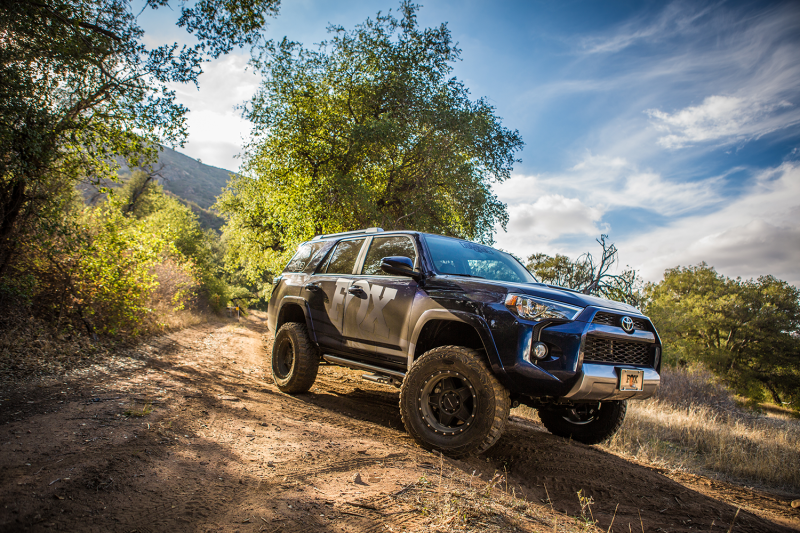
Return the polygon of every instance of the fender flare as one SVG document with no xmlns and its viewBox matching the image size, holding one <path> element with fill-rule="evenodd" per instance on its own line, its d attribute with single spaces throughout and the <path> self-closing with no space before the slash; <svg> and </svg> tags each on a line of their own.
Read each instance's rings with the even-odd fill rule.
<svg viewBox="0 0 800 533">
<path fill-rule="evenodd" d="M 478 334 L 485 349 L 493 373 L 503 382 L 507 381 L 506 374 L 501 361 L 489 327 L 485 320 L 477 315 L 463 311 L 440 309 L 429 309 L 422 313 L 417 321 L 409 343 L 407 369 L 410 369 L 413 363 L 416 345 L 422 330 L 427 323 L 433 320 L 438 320 L 458 322 L 466 324 L 474 328 Z"/>
<path fill-rule="evenodd" d="M 279 328 L 281 316 L 285 306 L 288 304 L 295 304 L 301 307 L 305 317 L 307 329 L 312 341 L 316 344 L 318 343 L 312 321 L 310 311 L 306 300 L 301 297 L 295 296 L 284 296 L 281 300 L 276 315 L 276 323 L 275 334 Z"/>
</svg>

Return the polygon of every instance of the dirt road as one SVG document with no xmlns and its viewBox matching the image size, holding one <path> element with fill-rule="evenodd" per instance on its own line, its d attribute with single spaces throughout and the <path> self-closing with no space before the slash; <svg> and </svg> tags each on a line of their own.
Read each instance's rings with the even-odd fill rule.
<svg viewBox="0 0 800 533">
<path fill-rule="evenodd" d="M 265 316 L 255 313 L 240 322 L 210 323 L 155 339 L 113 370 L 98 368 L 36 385 L 0 392 L 0 531 L 34 530 L 95 531 L 298 531 L 309 532 L 466 530 L 575 531 L 582 519 L 578 490 L 595 502 L 582 513 L 605 532 L 613 520 L 612 531 L 728 531 L 740 506 L 733 530 L 759 532 L 800 530 L 800 509 L 792 510 L 785 498 L 689 475 L 668 475 L 590 447 L 550 436 L 535 421 L 513 416 L 504 438 L 485 455 L 458 462 L 417 448 L 403 430 L 399 415 L 397 390 L 361 380 L 359 372 L 324 365 L 313 391 L 293 398 L 280 393 L 265 373 Z"/>
</svg>

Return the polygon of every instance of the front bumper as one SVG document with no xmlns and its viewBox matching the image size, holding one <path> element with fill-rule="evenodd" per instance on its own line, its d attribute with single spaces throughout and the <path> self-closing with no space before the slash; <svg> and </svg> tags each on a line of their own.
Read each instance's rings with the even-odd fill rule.
<svg viewBox="0 0 800 533">
<path fill-rule="evenodd" d="M 654 395 L 660 383 L 660 376 L 654 369 L 629 366 L 615 366 L 604 364 L 584 363 L 579 378 L 570 391 L 561 398 L 572 401 L 592 401 L 638 399 L 646 399 Z M 628 368 L 644 371 L 643 390 L 639 391 L 627 391 L 623 392 L 619 390 L 619 368 Z"/>
<path fill-rule="evenodd" d="M 494 333 L 503 370 L 508 379 L 512 393 L 533 398 L 548 398 L 552 401 L 589 402 L 606 400 L 645 399 L 653 396 L 660 384 L 659 376 L 661 343 L 655 329 L 645 316 L 633 314 L 634 319 L 646 325 L 629 334 L 620 327 L 593 320 L 598 312 L 611 313 L 606 309 L 588 306 L 578 319 L 570 322 L 541 325 L 534 322 L 507 317 L 503 322 L 497 320 Z M 641 391 L 619 391 L 619 369 L 643 370 L 643 386 Z M 549 349 L 547 358 L 538 361 L 528 356 L 533 342 L 544 342 Z M 623 313 L 614 312 L 622 317 Z"/>
</svg>

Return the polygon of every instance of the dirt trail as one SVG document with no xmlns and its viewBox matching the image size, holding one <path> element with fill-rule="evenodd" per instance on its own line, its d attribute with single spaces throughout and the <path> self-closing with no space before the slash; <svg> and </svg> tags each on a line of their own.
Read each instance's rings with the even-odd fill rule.
<svg viewBox="0 0 800 533">
<path fill-rule="evenodd" d="M 800 529 L 800 509 L 792 511 L 786 498 L 687 475 L 667 476 L 651 468 L 632 463 L 594 448 L 556 438 L 528 419 L 513 417 L 504 438 L 485 455 L 462 461 L 443 459 L 414 445 L 400 424 L 397 390 L 361 380 L 359 372 L 324 365 L 312 391 L 294 398 L 280 393 L 265 373 L 264 315 L 255 313 L 241 322 L 212 323 L 164 336 L 141 348 L 139 358 L 112 372 L 87 372 L 44 385 L 0 393 L 0 531 L 35 530 L 94 531 L 301 531 L 305 532 L 424 531 L 430 524 L 418 507 L 400 496 L 419 479 L 446 476 L 451 483 L 487 482 L 498 472 L 507 472 L 508 490 L 523 496 L 557 519 L 550 508 L 573 516 L 580 515 L 578 489 L 594 499 L 593 514 L 604 532 L 614 516 L 615 531 L 727 531 L 740 505 L 734 531 L 768 532 Z M 520 531 L 554 530 L 545 519 L 512 522 Z M 490 529 L 490 524 L 477 521 L 471 530 Z"/>
</svg>

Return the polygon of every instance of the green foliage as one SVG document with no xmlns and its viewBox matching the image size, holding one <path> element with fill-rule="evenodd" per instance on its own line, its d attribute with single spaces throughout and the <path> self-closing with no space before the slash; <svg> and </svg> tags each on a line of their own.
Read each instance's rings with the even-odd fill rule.
<svg viewBox="0 0 800 533">
<path fill-rule="evenodd" d="M 624 270 L 619 274 L 611 274 L 610 270 L 617 261 L 618 251 L 614 243 L 606 243 L 607 235 L 603 235 L 596 241 L 602 246 L 602 253 L 598 263 L 590 253 L 583 254 L 574 261 L 565 255 L 557 254 L 553 257 L 542 253 L 534 254 L 528 257 L 526 266 L 541 282 L 568 288 L 622 302 L 638 307 L 643 304 L 642 283 L 635 270 L 629 268 Z"/>
<path fill-rule="evenodd" d="M 165 241 L 144 233 L 118 212 L 112 209 L 100 208 L 86 212 L 84 223 L 88 231 L 87 238 L 74 259 L 75 269 L 72 274 L 73 297 L 89 304 L 84 318 L 98 325 L 100 332 L 114 335 L 123 330 L 136 334 L 140 323 L 149 310 L 147 306 L 150 294 L 159 284 L 151 269 L 166 245 Z"/>
<path fill-rule="evenodd" d="M 200 39 L 196 46 L 167 45 L 148 47 L 130 0 L 5 0 L 0 11 L 0 80 L 0 253 L 0 274 L 10 266 L 22 240 L 39 238 L 31 232 L 56 223 L 61 216 L 51 208 L 61 195 L 70 194 L 76 181 L 113 177 L 120 157 L 132 168 L 154 160 L 158 143 L 181 143 L 185 135 L 185 107 L 177 103 L 170 83 L 196 83 L 204 59 L 226 53 L 235 46 L 255 43 L 267 17 L 277 13 L 278 0 L 202 0 L 191 7 L 182 4 L 179 25 Z M 170 5 L 168 0 L 146 0 L 144 7 L 154 9 Z M 40 223 L 40 219 L 51 215 L 56 218 Z"/>
<path fill-rule="evenodd" d="M 506 208 L 491 191 L 491 184 L 507 179 L 523 142 L 517 132 L 504 128 L 485 99 L 472 100 L 464 84 L 451 76 L 453 63 L 460 55 L 446 25 L 421 30 L 416 21 L 417 6 L 404 1 L 400 7 L 401 18 L 380 14 L 350 30 L 330 26 L 331 40 L 313 51 L 288 40 L 266 43 L 254 65 L 263 77 L 262 87 L 245 111 L 255 128 L 242 176 L 234 176 L 216 206 L 228 219 L 225 236 L 231 266 L 243 268 L 245 278 L 254 283 L 281 269 L 299 243 L 317 234 L 375 226 L 387 229 L 416 229 L 491 243 L 495 225 L 508 222 Z"/>
<path fill-rule="evenodd" d="M 756 401 L 762 400 L 766 392 L 778 404 L 785 402 L 800 410 L 800 290 L 769 275 L 747 280 L 726 278 L 703 262 L 697 266 L 668 269 L 662 282 L 647 286 L 648 303 L 647 312 L 656 325 L 665 347 L 665 360 L 670 363 L 701 361 L 723 378 L 738 392 Z"/>
</svg>

